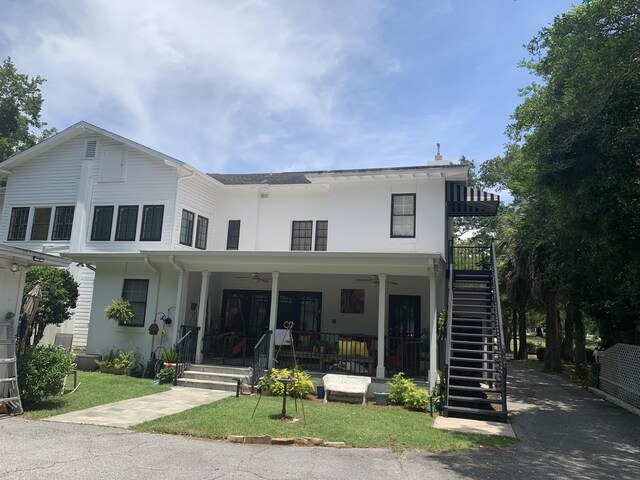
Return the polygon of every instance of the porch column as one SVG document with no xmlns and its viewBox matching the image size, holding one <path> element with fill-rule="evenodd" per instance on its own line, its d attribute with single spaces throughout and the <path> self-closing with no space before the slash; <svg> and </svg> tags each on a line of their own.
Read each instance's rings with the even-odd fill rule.
<svg viewBox="0 0 640 480">
<path fill-rule="evenodd" d="M 173 314 L 173 342 L 175 345 L 180 338 L 180 324 L 182 320 L 182 308 L 184 288 L 185 270 L 175 260 L 174 256 L 170 254 L 169 259 L 170 262 L 178 272 L 178 277 L 175 308 Z"/>
<path fill-rule="evenodd" d="M 205 322 L 207 310 L 207 300 L 208 296 L 210 272 L 208 271 L 202 271 L 202 277 L 201 290 L 200 295 L 198 313 L 198 320 L 197 324 L 199 328 L 198 332 L 196 350 L 196 363 L 202 363 L 203 357 L 203 351 L 202 353 L 205 326 Z"/>
<path fill-rule="evenodd" d="M 376 378 L 385 378 L 384 354 L 385 352 L 385 337 L 386 303 L 386 273 L 378 274 L 379 284 L 379 295 L 378 318 L 378 338 L 377 359 Z"/>
<path fill-rule="evenodd" d="M 275 331 L 277 322 L 279 290 L 278 288 L 279 272 L 275 271 L 272 274 L 272 280 L 271 301 L 269 323 L 269 329 L 272 333 L 270 337 L 268 364 L 268 369 L 272 369 L 275 355 Z"/>
<path fill-rule="evenodd" d="M 435 387 L 437 379 L 437 362 L 438 358 L 437 329 L 436 287 L 436 277 L 437 273 L 435 267 L 432 263 L 430 270 L 429 281 L 429 288 L 430 292 L 429 299 L 430 344 L 429 369 L 429 387 L 431 391 Z"/>
</svg>

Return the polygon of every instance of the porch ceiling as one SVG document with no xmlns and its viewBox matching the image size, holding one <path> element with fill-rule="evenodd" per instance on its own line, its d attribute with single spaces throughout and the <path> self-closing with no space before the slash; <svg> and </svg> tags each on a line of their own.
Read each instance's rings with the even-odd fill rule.
<svg viewBox="0 0 640 480">
<path fill-rule="evenodd" d="M 266 272 L 332 274 L 375 274 L 384 273 L 392 275 L 429 276 L 432 265 L 443 267 L 444 263 L 441 254 L 391 253 L 330 252 L 287 252 L 199 251 L 142 251 L 136 254 L 130 253 L 70 253 L 65 255 L 75 261 L 88 264 L 127 262 L 144 262 L 146 257 L 151 264 L 170 264 L 172 259 L 187 271 L 240 272 Z"/>
</svg>

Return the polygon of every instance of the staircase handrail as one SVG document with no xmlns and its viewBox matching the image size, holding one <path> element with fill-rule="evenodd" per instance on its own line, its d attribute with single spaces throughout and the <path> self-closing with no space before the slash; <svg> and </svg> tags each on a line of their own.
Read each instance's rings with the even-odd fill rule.
<svg viewBox="0 0 640 480">
<path fill-rule="evenodd" d="M 270 339 L 272 332 L 271 330 L 267 330 L 257 342 L 254 347 L 254 362 L 251 368 L 250 380 L 249 378 L 251 390 L 253 391 L 259 379 L 268 366 L 268 351 L 270 344 Z"/>
<path fill-rule="evenodd" d="M 191 364 L 195 355 L 197 340 L 197 336 L 192 333 L 197 332 L 200 327 L 191 327 L 183 325 L 181 328 L 187 332 L 176 342 L 175 347 L 178 354 L 178 359 L 175 368 L 173 381 L 173 385 L 176 386 L 178 382 L 178 378 L 180 378 Z"/>
<path fill-rule="evenodd" d="M 507 373 L 506 350 L 504 342 L 502 317 L 501 310 L 499 286 L 497 266 L 494 242 L 492 238 L 491 245 L 492 273 L 493 287 L 492 291 L 493 301 L 492 303 L 497 322 L 496 330 L 496 335 L 498 340 L 499 358 L 499 365 L 501 377 L 502 409 L 505 420 L 507 415 Z"/>
<path fill-rule="evenodd" d="M 449 385 L 451 347 L 452 329 L 453 295 L 454 262 L 454 247 L 452 241 L 450 245 L 449 265 L 448 286 L 448 297 L 447 320 L 446 352 L 444 369 L 445 375 L 445 384 Z M 448 387 L 445 391 L 446 398 L 445 401 L 445 408 L 449 406 L 449 400 Z"/>
</svg>

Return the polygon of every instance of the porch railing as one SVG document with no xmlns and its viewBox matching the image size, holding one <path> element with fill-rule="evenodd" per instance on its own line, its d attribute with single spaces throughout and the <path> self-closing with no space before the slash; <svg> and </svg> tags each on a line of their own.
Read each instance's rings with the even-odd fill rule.
<svg viewBox="0 0 640 480">
<path fill-rule="evenodd" d="M 375 376 L 378 357 L 378 337 L 373 335 L 355 334 L 343 334 L 302 331 L 292 331 L 294 343 L 292 349 L 290 345 L 275 346 L 276 368 L 289 368 L 296 364 L 303 369 L 320 372 L 347 373 L 357 375 Z M 428 374 L 429 356 L 429 345 L 428 338 L 402 337 L 385 337 L 384 356 L 387 376 L 403 371 L 409 377 L 426 379 Z"/>
<path fill-rule="evenodd" d="M 272 332 L 273 331 L 269 330 L 263 334 L 263 335 L 254 346 L 253 363 L 250 378 L 250 386 L 253 391 L 259 379 L 268 368 L 270 340 Z"/>
<path fill-rule="evenodd" d="M 492 252 L 490 247 L 478 246 L 460 247 L 454 246 L 450 242 L 450 261 L 453 265 L 453 269 L 458 270 L 467 271 L 490 270 L 492 267 Z"/>
<path fill-rule="evenodd" d="M 229 332 L 221 334 L 208 334 L 204 336 L 204 363 L 210 363 L 224 365 L 244 367 L 251 367 L 254 362 L 254 349 L 262 337 L 251 337 L 245 336 L 240 333 Z"/>
<path fill-rule="evenodd" d="M 177 381 L 191 364 L 195 361 L 197 342 L 197 334 L 200 327 L 196 327 L 183 325 L 181 328 L 182 337 L 176 342 L 175 346 L 178 353 L 178 360 L 176 364 L 173 382 L 173 386 L 177 385 Z"/>
</svg>

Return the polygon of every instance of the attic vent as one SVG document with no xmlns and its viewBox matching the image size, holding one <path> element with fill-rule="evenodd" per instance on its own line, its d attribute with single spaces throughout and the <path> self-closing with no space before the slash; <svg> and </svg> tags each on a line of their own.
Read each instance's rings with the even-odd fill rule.
<svg viewBox="0 0 640 480">
<path fill-rule="evenodd" d="M 86 148 L 85 157 L 90 158 L 95 158 L 96 156 L 97 141 L 95 140 L 89 140 L 88 142 L 87 140 Z"/>
<path fill-rule="evenodd" d="M 261 193 L 260 196 L 261 199 L 264 199 L 269 198 L 269 193 Z"/>
</svg>

